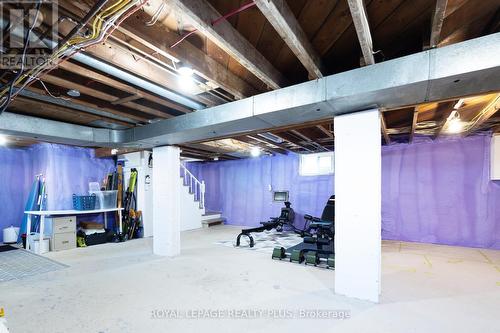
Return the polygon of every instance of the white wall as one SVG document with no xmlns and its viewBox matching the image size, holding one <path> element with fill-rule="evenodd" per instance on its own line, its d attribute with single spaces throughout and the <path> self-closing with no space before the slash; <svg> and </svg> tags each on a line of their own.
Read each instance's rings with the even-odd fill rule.
<svg viewBox="0 0 500 333">
<path fill-rule="evenodd" d="M 137 186 L 137 210 L 142 211 L 143 217 L 144 237 L 151 237 L 153 234 L 153 192 L 152 185 L 153 169 L 148 167 L 149 155 L 152 152 L 145 151 L 132 153 L 119 156 L 119 159 L 125 159 L 126 161 L 124 171 L 124 183 L 125 189 L 127 189 L 130 175 L 130 170 L 135 167 L 138 171 Z M 146 177 L 149 176 L 150 184 L 146 184 Z"/>
<path fill-rule="evenodd" d="M 194 201 L 194 195 L 189 193 L 189 187 L 183 185 L 183 181 L 182 178 L 179 178 L 179 187 L 181 190 L 181 231 L 197 229 L 202 227 L 202 216 L 205 212 L 205 210 L 199 208 L 199 202 Z"/>
<path fill-rule="evenodd" d="M 154 180 L 153 187 L 153 253 L 157 255 L 168 256 L 175 256 L 180 254 L 180 228 L 181 194 L 181 190 L 179 186 L 180 172 L 180 150 L 178 147 L 169 146 L 153 148 L 154 160 L 153 176 Z"/>
<path fill-rule="evenodd" d="M 381 268 L 381 156 L 380 117 L 377 109 L 363 112 L 335 117 L 334 123 L 335 141 L 335 193 L 336 197 L 335 218 L 335 293 L 375 302 L 379 301 Z"/>
</svg>

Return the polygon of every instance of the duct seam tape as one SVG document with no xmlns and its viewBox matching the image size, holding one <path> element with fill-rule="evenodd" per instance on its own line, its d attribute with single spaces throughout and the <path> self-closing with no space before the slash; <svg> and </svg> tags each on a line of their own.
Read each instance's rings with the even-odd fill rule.
<svg viewBox="0 0 500 333">
<path fill-rule="evenodd" d="M 16 243 L 17 241 L 20 229 L 19 227 L 14 227 L 13 226 L 3 229 L 3 242 L 6 243 Z"/>
</svg>

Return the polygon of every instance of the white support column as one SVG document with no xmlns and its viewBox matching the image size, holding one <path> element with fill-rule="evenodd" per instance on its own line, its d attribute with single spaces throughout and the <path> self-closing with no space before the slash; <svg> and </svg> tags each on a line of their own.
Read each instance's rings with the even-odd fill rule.
<svg viewBox="0 0 500 333">
<path fill-rule="evenodd" d="M 180 189 L 179 185 L 180 173 L 180 151 L 178 147 L 171 146 L 163 147 L 153 148 L 153 157 L 154 161 L 153 176 L 154 181 L 153 188 L 153 253 L 158 255 L 167 256 L 175 256 L 180 254 Z"/>
<path fill-rule="evenodd" d="M 368 111 L 338 116 L 334 119 L 335 147 L 335 193 L 336 197 L 335 218 L 335 292 L 344 295 L 374 302 L 378 302 L 380 293 L 381 261 L 381 133 L 379 110 L 368 110 Z"/>
</svg>

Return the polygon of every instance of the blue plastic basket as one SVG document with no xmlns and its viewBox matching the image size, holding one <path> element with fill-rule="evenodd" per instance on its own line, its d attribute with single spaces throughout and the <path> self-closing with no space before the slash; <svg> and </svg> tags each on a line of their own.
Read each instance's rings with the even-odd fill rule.
<svg viewBox="0 0 500 333">
<path fill-rule="evenodd" d="M 95 209 L 96 201 L 96 196 L 95 194 L 89 195 L 79 195 L 73 194 L 73 208 L 76 210 L 93 210 Z"/>
</svg>

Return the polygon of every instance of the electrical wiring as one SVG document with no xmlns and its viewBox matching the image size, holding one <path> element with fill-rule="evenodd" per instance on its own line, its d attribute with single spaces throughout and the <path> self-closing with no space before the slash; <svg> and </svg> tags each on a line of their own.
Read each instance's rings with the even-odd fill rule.
<svg viewBox="0 0 500 333">
<path fill-rule="evenodd" d="M 231 17 L 256 5 L 256 3 L 252 0 L 246 4 L 224 15 L 219 17 L 211 22 L 211 25 L 214 26 L 221 22 L 222 21 L 226 20 Z M 195 33 L 199 29 L 195 29 L 181 37 L 181 38 L 170 46 L 170 48 L 174 48 L 188 37 Z"/>
<path fill-rule="evenodd" d="M 164 2 L 162 2 L 160 6 L 159 6 L 157 10 L 153 15 L 150 21 L 146 22 L 145 23 L 146 26 L 152 26 L 156 24 L 159 18 L 159 17 L 165 8 L 166 7 L 166 3 Z"/>
<path fill-rule="evenodd" d="M 9 82 L 8 94 L 7 98 L 4 100 L 0 106 L 0 115 L 3 113 L 10 103 L 12 96 L 15 84 L 21 76 L 24 69 L 24 64 L 28 47 L 30 35 L 35 26 L 39 16 L 42 0 L 39 0 L 36 6 L 36 13 L 32 24 L 29 28 L 24 39 L 24 43 L 21 60 L 21 67 L 16 76 L 12 79 L 10 83 Z M 3 89 L 4 91 L 7 89 Z"/>
<path fill-rule="evenodd" d="M 13 82 L 13 86 L 23 83 L 18 89 L 13 97 L 36 80 L 39 80 L 39 76 L 43 75 L 51 71 L 63 62 L 68 60 L 75 54 L 94 44 L 99 43 L 106 39 L 123 21 L 146 4 L 150 0 L 119 0 L 112 5 L 101 11 L 94 17 L 91 27 L 91 33 L 85 36 L 76 36 L 63 43 L 50 57 L 44 64 L 33 69 L 19 76 Z M 0 93 L 0 99 L 7 92 L 4 88 Z M 6 107 L 10 101 L 5 100 Z M 47 93 L 51 95 L 47 88 Z M 55 64 L 55 66 L 50 65 Z"/>
<path fill-rule="evenodd" d="M 70 101 L 72 99 L 60 96 L 56 96 L 51 93 L 45 84 L 41 79 L 37 78 L 36 78 L 41 84 L 44 89 L 47 93 L 47 94 L 53 98 L 57 99 L 61 99 L 66 101 Z"/>
</svg>

